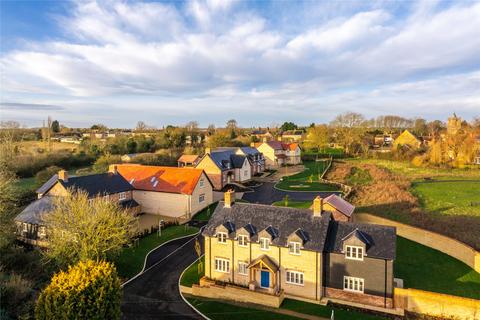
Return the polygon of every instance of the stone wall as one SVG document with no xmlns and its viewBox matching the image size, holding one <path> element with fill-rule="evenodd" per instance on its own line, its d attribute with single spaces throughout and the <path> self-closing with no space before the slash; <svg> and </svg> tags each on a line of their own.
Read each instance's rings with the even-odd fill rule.
<svg viewBox="0 0 480 320">
<path fill-rule="evenodd" d="M 478 272 L 480 272 L 480 253 L 471 247 L 457 240 L 429 231 L 419 228 L 411 226 L 395 221 L 364 213 L 356 213 L 354 216 L 354 222 L 377 224 L 397 227 L 397 235 L 398 235 L 408 239 L 440 251 L 453 257 L 463 262 Z"/>
<path fill-rule="evenodd" d="M 393 302 L 392 298 L 386 298 L 378 296 L 373 295 L 365 294 L 350 292 L 344 290 L 327 287 L 325 288 L 326 298 L 333 298 L 348 301 L 352 301 L 363 304 L 368 305 L 384 308 L 393 308 Z"/>
<path fill-rule="evenodd" d="M 411 312 L 431 315 L 432 316 L 459 319 L 471 320 L 480 319 L 480 300 L 471 299 L 443 294 L 413 289 L 407 289 L 395 288 L 394 295 L 395 307 L 404 309 Z"/>
<path fill-rule="evenodd" d="M 284 298 L 283 290 L 280 294 L 276 295 L 254 291 L 242 287 L 231 285 L 218 285 L 211 281 L 202 278 L 200 281 L 200 285 L 193 284 L 191 294 L 194 295 L 213 299 L 230 300 L 238 302 L 260 304 L 276 308 L 280 306 Z"/>
</svg>

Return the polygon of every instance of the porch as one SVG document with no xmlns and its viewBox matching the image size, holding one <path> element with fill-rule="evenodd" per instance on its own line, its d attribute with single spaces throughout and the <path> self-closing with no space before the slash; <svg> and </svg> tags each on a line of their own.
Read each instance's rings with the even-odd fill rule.
<svg viewBox="0 0 480 320">
<path fill-rule="evenodd" d="M 248 286 L 251 291 L 255 291 L 260 292 L 271 294 L 278 294 L 280 290 L 279 281 L 279 268 L 267 255 L 262 255 L 256 259 L 251 262 L 247 267 L 249 275 L 249 281 Z"/>
</svg>

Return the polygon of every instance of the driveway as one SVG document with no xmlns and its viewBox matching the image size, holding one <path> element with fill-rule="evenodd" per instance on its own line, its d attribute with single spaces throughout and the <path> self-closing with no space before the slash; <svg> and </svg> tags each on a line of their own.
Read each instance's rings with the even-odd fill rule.
<svg viewBox="0 0 480 320">
<path fill-rule="evenodd" d="M 341 192 L 320 192 L 298 191 L 284 191 L 278 190 L 274 188 L 276 182 L 266 182 L 260 186 L 254 189 L 254 192 L 246 193 L 243 195 L 242 199 L 246 200 L 251 203 L 270 204 L 274 202 L 282 200 L 288 194 L 290 201 L 312 201 L 317 196 L 326 197 L 332 194 L 341 194 Z"/>
<path fill-rule="evenodd" d="M 198 258 L 194 249 L 196 235 L 191 237 L 175 240 L 161 247 L 155 251 L 149 256 L 145 272 L 124 286 L 124 292 L 122 304 L 122 319 L 204 319 L 192 309 L 184 302 L 180 295 L 178 285 L 178 280 L 184 269 Z M 199 237 L 201 243 L 204 237 Z"/>
</svg>

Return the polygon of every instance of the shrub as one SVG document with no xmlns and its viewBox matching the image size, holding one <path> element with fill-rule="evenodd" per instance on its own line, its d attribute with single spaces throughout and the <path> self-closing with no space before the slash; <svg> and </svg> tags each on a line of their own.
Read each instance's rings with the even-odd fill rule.
<svg viewBox="0 0 480 320">
<path fill-rule="evenodd" d="M 120 319 L 121 291 L 121 284 L 114 266 L 110 263 L 104 261 L 96 262 L 92 260 L 87 260 L 69 268 L 67 272 L 61 271 L 53 276 L 51 282 L 43 291 L 38 298 L 35 309 L 35 315 L 37 320 L 50 319 Z"/>
</svg>

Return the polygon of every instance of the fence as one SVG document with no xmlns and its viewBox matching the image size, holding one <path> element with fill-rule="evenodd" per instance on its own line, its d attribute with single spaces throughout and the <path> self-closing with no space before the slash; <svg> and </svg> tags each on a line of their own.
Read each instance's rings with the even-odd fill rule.
<svg viewBox="0 0 480 320">
<path fill-rule="evenodd" d="M 476 320 L 480 319 L 480 300 L 466 298 L 448 295 L 413 289 L 408 289 L 394 288 L 394 298 L 395 308 L 401 308 L 411 312 L 419 313 L 444 318 Z"/>
<path fill-rule="evenodd" d="M 429 231 L 384 218 L 364 213 L 358 214 L 354 214 L 355 222 L 378 224 L 396 227 L 398 235 L 408 239 L 419 243 L 437 250 L 449 255 L 463 262 L 479 273 L 480 271 L 480 253 L 471 247 L 457 240 Z"/>
</svg>

